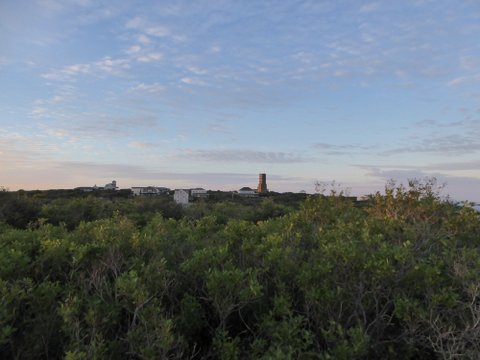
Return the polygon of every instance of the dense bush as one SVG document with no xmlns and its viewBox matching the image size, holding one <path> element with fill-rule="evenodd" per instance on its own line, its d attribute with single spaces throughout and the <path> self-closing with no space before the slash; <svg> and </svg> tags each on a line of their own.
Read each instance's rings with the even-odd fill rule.
<svg viewBox="0 0 480 360">
<path fill-rule="evenodd" d="M 138 220 L 142 203 L 116 202 L 108 211 L 94 199 L 56 200 L 42 206 L 42 217 L 26 229 L 15 228 L 15 223 L 0 224 L 0 357 L 21 359 L 56 358 L 79 359 L 246 359 L 476 359 L 480 353 L 480 217 L 469 207 L 459 208 L 439 198 L 432 184 L 413 182 L 406 188 L 390 183 L 385 195 L 375 194 L 368 205 L 360 208 L 342 196 L 311 196 L 295 211 L 269 200 L 254 208 L 229 202 L 197 205 L 180 216 L 149 215 Z M 70 223 L 58 214 L 76 212 L 93 216 Z"/>
</svg>

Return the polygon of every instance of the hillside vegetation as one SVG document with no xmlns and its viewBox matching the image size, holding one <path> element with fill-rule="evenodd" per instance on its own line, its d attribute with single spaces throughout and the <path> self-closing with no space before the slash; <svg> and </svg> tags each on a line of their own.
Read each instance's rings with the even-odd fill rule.
<svg viewBox="0 0 480 360">
<path fill-rule="evenodd" d="M 480 215 L 469 207 L 457 207 L 439 197 L 432 182 L 412 182 L 406 187 L 389 184 L 384 195 L 376 194 L 367 205 L 361 207 L 341 196 L 310 196 L 300 203 L 281 203 L 273 198 L 266 198 L 250 204 L 223 200 L 219 202 L 201 202 L 187 209 L 179 208 L 167 199 L 146 199 L 64 196 L 46 201 L 41 195 L 0 193 L 0 358 L 5 359 L 417 359 L 478 359 L 480 350 Z"/>
</svg>

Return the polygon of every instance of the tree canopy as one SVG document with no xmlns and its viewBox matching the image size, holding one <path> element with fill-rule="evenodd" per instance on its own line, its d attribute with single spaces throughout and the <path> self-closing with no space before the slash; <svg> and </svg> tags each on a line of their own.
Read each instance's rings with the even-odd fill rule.
<svg viewBox="0 0 480 360">
<path fill-rule="evenodd" d="M 384 194 L 376 193 L 365 206 L 359 206 L 344 196 L 308 196 L 298 207 L 280 203 L 268 197 L 250 205 L 223 200 L 219 202 L 201 202 L 187 209 L 177 208 L 164 199 L 102 199 L 90 197 L 59 198 L 40 204 L 23 193 L 1 198 L 0 249 L 0 357 L 16 359 L 246 359 L 476 359 L 480 353 L 480 216 L 470 207 L 459 207 L 439 197 L 434 183 L 413 181 L 406 186 L 389 183 Z M 28 214 L 26 223 L 18 214 Z"/>
</svg>

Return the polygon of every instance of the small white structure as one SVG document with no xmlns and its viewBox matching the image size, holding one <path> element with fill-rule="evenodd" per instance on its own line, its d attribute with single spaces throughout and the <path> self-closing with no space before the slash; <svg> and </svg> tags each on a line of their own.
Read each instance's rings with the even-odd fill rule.
<svg viewBox="0 0 480 360">
<path fill-rule="evenodd" d="M 169 191 L 169 189 L 165 187 L 164 187 L 145 186 L 147 187 L 132 187 L 131 189 L 133 193 L 133 195 L 138 196 L 157 196 L 161 194 L 165 193 Z"/>
<path fill-rule="evenodd" d="M 242 187 L 237 193 L 239 196 L 244 197 L 257 197 L 258 195 L 258 193 L 254 190 L 248 187 Z"/>
<path fill-rule="evenodd" d="M 208 191 L 202 188 L 195 188 L 190 190 L 190 194 L 192 198 L 204 198 L 208 197 Z"/>
<path fill-rule="evenodd" d="M 174 199 L 175 203 L 185 206 L 189 204 L 189 202 L 190 194 L 188 190 L 180 189 L 176 189 L 174 193 Z"/>
<path fill-rule="evenodd" d="M 74 188 L 74 190 L 77 190 L 85 192 L 91 192 L 99 190 L 116 190 L 118 189 L 117 184 L 115 180 L 111 181 L 113 182 L 107 184 L 103 187 L 97 186 L 96 184 L 92 187 L 84 187 L 86 186 L 78 187 Z"/>
<path fill-rule="evenodd" d="M 116 180 L 113 180 L 112 182 L 105 185 L 103 189 L 106 190 L 116 190 L 118 189 L 117 185 Z"/>
<path fill-rule="evenodd" d="M 93 187 L 77 187 L 75 188 L 74 189 L 74 190 L 86 192 L 92 192 L 96 189 Z"/>
</svg>

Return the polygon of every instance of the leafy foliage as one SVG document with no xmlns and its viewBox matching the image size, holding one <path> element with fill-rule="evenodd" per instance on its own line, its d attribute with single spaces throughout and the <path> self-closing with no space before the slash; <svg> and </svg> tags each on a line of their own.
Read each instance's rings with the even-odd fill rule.
<svg viewBox="0 0 480 360">
<path fill-rule="evenodd" d="M 469 207 L 459 208 L 439 197 L 435 183 L 412 181 L 407 187 L 389 183 L 384 195 L 375 194 L 367 205 L 360 207 L 340 193 L 307 197 L 299 207 L 275 201 L 275 197 L 258 198 L 251 204 L 226 200 L 219 202 L 198 202 L 188 209 L 175 208 L 164 200 L 82 197 L 48 199 L 4 192 L 1 206 L 4 224 L 0 226 L 0 358 L 22 359 L 55 358 L 78 359 L 245 359 L 432 359 L 477 358 L 480 351 L 480 217 Z M 32 201 L 35 211 L 19 222 L 15 214 L 8 215 L 8 210 L 19 204 L 20 214 Z"/>
</svg>

